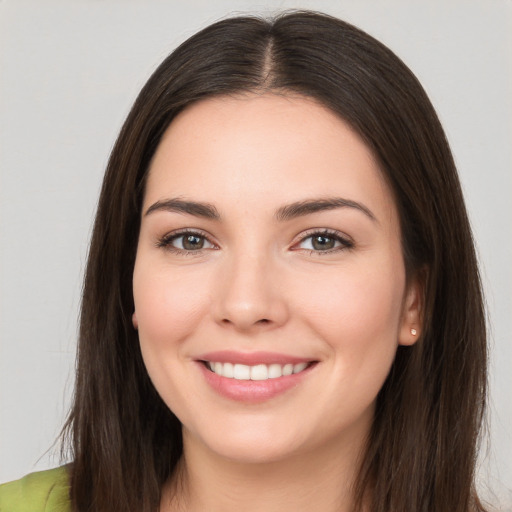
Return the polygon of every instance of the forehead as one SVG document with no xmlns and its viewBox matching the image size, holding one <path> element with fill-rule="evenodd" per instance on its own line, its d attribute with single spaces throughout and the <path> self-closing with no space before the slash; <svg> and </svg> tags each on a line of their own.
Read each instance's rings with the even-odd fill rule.
<svg viewBox="0 0 512 512">
<path fill-rule="evenodd" d="M 211 98 L 194 104 L 178 115 L 167 129 L 151 163 L 146 191 L 145 204 L 159 200 L 166 196 L 193 196 L 196 200 L 215 201 L 239 200 L 248 205 L 302 200 L 306 196 L 349 195 L 352 200 L 372 200 L 380 208 L 395 209 L 390 191 L 371 151 L 350 126 L 332 111 L 310 98 L 270 94 Z"/>
</svg>

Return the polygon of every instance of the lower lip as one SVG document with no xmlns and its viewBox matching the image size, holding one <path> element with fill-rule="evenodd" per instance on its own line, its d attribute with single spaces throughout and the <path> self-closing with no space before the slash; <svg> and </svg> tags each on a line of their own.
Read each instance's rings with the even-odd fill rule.
<svg viewBox="0 0 512 512">
<path fill-rule="evenodd" d="M 257 403 L 272 399 L 277 396 L 282 394 L 298 385 L 310 372 L 316 364 L 312 364 L 301 372 L 287 376 L 260 381 L 244 380 L 239 380 L 220 376 L 208 369 L 202 362 L 197 362 L 207 382 L 216 392 L 225 397 L 232 400 L 249 403 Z"/>
</svg>

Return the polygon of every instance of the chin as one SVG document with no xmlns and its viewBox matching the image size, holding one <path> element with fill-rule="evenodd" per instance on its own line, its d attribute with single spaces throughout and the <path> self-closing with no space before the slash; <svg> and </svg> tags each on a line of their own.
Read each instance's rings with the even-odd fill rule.
<svg viewBox="0 0 512 512">
<path fill-rule="evenodd" d="M 293 456 L 306 448 L 307 443 L 300 432 L 295 432 L 284 424 L 275 428 L 270 425 L 234 426 L 219 425 L 213 431 L 211 423 L 210 428 L 204 430 L 204 436 L 199 431 L 191 435 L 200 441 L 205 450 L 222 458 L 243 464 L 261 464 L 281 461 Z M 187 442 L 186 428 L 184 430 L 184 441 Z"/>
<path fill-rule="evenodd" d="M 234 442 L 218 443 L 210 448 L 219 455 L 224 458 L 240 464 L 266 464 L 280 462 L 292 457 L 299 451 L 298 447 L 279 444 L 274 441 L 267 441 L 261 442 L 260 440 L 252 441 L 240 442 Z"/>
</svg>

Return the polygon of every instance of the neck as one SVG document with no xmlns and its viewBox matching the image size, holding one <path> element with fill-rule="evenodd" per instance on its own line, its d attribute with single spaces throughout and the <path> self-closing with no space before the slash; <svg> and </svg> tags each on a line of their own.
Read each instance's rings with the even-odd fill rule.
<svg viewBox="0 0 512 512">
<path fill-rule="evenodd" d="M 211 512 L 229 512 L 243 510 L 247 512 L 285 512 L 289 511 L 298 512 L 317 510 L 324 512 L 353 512 L 353 486 L 359 464 L 364 441 L 347 443 L 341 446 L 336 442 L 337 450 L 332 446 L 294 455 L 283 460 L 259 463 L 248 463 L 226 459 L 212 452 L 196 439 L 184 432 L 184 454 L 172 482 L 164 489 L 161 512 L 197 512 L 207 510 Z"/>
</svg>

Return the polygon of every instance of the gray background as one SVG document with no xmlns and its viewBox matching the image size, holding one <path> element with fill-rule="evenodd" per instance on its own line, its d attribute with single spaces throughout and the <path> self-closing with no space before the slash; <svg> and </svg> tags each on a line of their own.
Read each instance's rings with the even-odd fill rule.
<svg viewBox="0 0 512 512">
<path fill-rule="evenodd" d="M 247 11 L 269 13 L 282 8 L 302 7 L 323 10 L 358 25 L 388 45 L 409 65 L 425 86 L 446 129 L 458 165 L 479 250 L 490 315 L 492 351 L 489 443 L 484 445 L 480 479 L 499 496 L 503 510 L 512 504 L 512 309 L 511 304 L 512 262 L 512 4 L 511 0 L 337 1 L 150 1 L 102 1 L 0 0 L 0 482 L 13 479 L 33 470 L 58 465 L 58 449 L 48 451 L 61 428 L 72 392 L 77 313 L 88 239 L 102 174 L 111 148 L 121 124 L 141 86 L 157 65 L 176 45 L 202 27 L 226 15 Z"/>
</svg>

